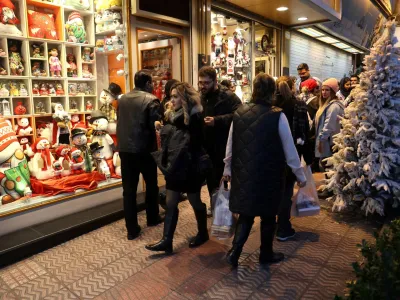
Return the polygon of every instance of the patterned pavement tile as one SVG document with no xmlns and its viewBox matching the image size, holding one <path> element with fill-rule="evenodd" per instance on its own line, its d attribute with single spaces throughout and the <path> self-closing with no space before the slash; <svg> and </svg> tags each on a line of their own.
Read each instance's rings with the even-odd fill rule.
<svg viewBox="0 0 400 300">
<path fill-rule="evenodd" d="M 319 286 L 323 289 L 334 295 L 335 293 L 342 294 L 346 286 L 346 281 L 353 279 L 355 277 L 352 272 L 342 270 L 327 268 L 323 268 L 315 279 L 313 283 L 314 284 Z"/>
<path fill-rule="evenodd" d="M 82 299 L 92 299 L 106 291 L 115 286 L 116 282 L 104 273 L 99 271 L 96 271 L 82 278 L 67 287 L 71 291 L 72 291 Z"/>
<path fill-rule="evenodd" d="M 299 258 L 305 261 L 315 264 L 321 265 L 325 263 L 330 257 L 331 253 L 335 250 L 332 248 L 326 247 L 325 245 L 312 243 L 303 243 L 293 254 L 294 259 L 295 258 Z"/>
<path fill-rule="evenodd" d="M 95 236 L 91 233 L 78 237 L 63 245 L 65 250 L 71 253 L 72 253 L 73 256 L 81 258 L 81 257 L 89 254 L 95 251 L 100 248 L 104 247 L 104 243 L 95 238 Z"/>
<path fill-rule="evenodd" d="M 109 264 L 101 269 L 105 273 L 109 275 L 113 280 L 117 282 L 121 282 L 126 279 L 132 276 L 144 268 L 142 263 L 138 260 L 134 258 L 130 255 L 127 255 Z"/>
<path fill-rule="evenodd" d="M 3 300 L 18 300 L 20 299 L 14 292 L 10 290 L 11 291 L 8 291 L 4 293 L 0 293 L 0 299 Z"/>
<path fill-rule="evenodd" d="M 54 293 L 63 288 L 59 281 L 47 274 L 29 281 L 15 288 L 14 291 L 20 299 L 41 299 Z"/>
<path fill-rule="evenodd" d="M 93 266 L 92 266 L 87 262 L 81 259 L 77 259 L 68 264 L 60 266 L 59 268 L 52 270 L 52 274 L 64 284 L 69 285 L 88 275 L 93 272 Z"/>
<path fill-rule="evenodd" d="M 180 294 L 190 299 L 195 299 L 199 296 L 205 292 L 212 286 L 222 279 L 225 275 L 221 273 L 211 269 L 206 269 L 191 277 L 176 290 Z"/>
<path fill-rule="evenodd" d="M 343 297 L 343 291 L 341 292 L 336 292 L 325 288 L 325 287 L 314 284 L 313 284 L 308 287 L 308 288 L 306 292 L 302 295 L 301 299 L 308 300 L 313 300 L 330 299 L 334 299 L 335 295 L 342 295 Z"/>
<path fill-rule="evenodd" d="M 82 257 L 83 260 L 99 269 L 100 269 L 111 263 L 115 261 L 123 256 L 121 252 L 120 252 L 116 249 L 110 246 L 105 246 L 94 252 L 86 256 Z"/>
<path fill-rule="evenodd" d="M 341 247 L 339 246 L 331 255 L 327 262 L 327 267 L 338 269 L 344 271 L 351 271 L 353 270 L 352 265 L 353 262 L 359 261 L 363 258 L 362 257 L 361 253 L 357 252 L 342 251 Z"/>
<path fill-rule="evenodd" d="M 279 269 L 279 272 L 284 273 L 291 278 L 305 281 L 306 280 L 312 280 L 316 276 L 318 272 L 321 268 L 321 266 L 304 260 L 300 258 L 291 258 L 284 262 Z"/>
<path fill-rule="evenodd" d="M 282 242 L 275 240 L 273 244 L 273 248 L 275 252 L 280 252 L 284 254 L 286 258 L 294 254 L 298 248 L 305 244 L 305 241 L 301 240 L 298 240 L 292 239 L 284 242 Z"/>
<path fill-rule="evenodd" d="M 327 232 L 321 232 L 313 231 L 307 238 L 307 242 L 313 242 L 311 243 L 321 244 L 327 247 L 334 248 L 336 248 L 340 243 L 343 238 L 343 236 L 329 233 Z"/>
<path fill-rule="evenodd" d="M 74 256 L 72 251 L 62 245 L 52 248 L 32 257 L 33 260 L 49 270 L 52 270 L 60 267 L 69 263 L 70 263 L 76 259 L 76 256 Z"/>
<path fill-rule="evenodd" d="M 291 221 L 292 224 L 295 228 L 296 230 L 296 227 L 301 227 L 310 229 L 314 229 L 320 226 L 324 221 L 326 217 L 325 213 L 323 212 L 322 211 L 319 215 L 310 217 L 296 218 L 292 218 Z"/>
<path fill-rule="evenodd" d="M 13 265 L 3 269 L 0 272 L 0 280 L 2 280 L 6 286 L 12 289 L 18 286 L 26 283 L 47 273 L 45 269 L 35 261 L 30 259 L 26 259 Z"/>
<path fill-rule="evenodd" d="M 359 228 L 353 227 L 352 226 L 346 235 L 346 238 L 355 240 L 359 243 L 360 242 L 364 239 L 368 242 L 373 242 L 375 241 L 374 232 L 371 230 L 367 231 Z"/>
<path fill-rule="evenodd" d="M 174 291 L 173 291 L 166 297 L 162 299 L 167 300 L 184 300 L 189 299 L 184 296 Z"/>
<path fill-rule="evenodd" d="M 231 276 L 229 277 L 227 276 L 222 280 L 218 282 L 203 294 L 199 299 L 211 299 L 230 300 L 232 299 L 239 300 L 249 299 L 247 298 L 255 291 L 254 286 L 247 284 L 242 284 L 238 283 L 238 280 Z"/>
<path fill-rule="evenodd" d="M 62 289 L 56 292 L 51 295 L 44 298 L 42 299 L 45 300 L 71 300 L 78 299 L 78 297 L 72 293 L 72 292 L 65 288 L 66 289 Z"/>
<path fill-rule="evenodd" d="M 327 232 L 332 234 L 344 236 L 349 230 L 350 229 L 348 224 L 344 223 L 339 223 L 331 219 L 326 218 L 316 229 L 318 232 Z"/>
<path fill-rule="evenodd" d="M 109 299 L 122 300 L 139 300 L 146 299 L 150 300 L 157 299 L 162 299 L 168 295 L 171 291 L 168 284 L 152 280 L 152 278 L 141 272 L 139 272 L 133 276 L 123 282 L 111 290 L 106 292 L 96 299 L 103 300 Z"/>
</svg>

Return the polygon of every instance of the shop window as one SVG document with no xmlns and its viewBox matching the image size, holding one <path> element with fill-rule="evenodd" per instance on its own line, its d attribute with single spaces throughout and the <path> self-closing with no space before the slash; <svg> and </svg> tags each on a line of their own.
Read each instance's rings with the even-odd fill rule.
<svg viewBox="0 0 400 300">
<path fill-rule="evenodd" d="M 255 59 L 255 76 L 262 72 L 270 75 L 275 77 L 279 77 L 279 57 L 280 53 L 279 49 L 280 43 L 280 38 L 279 31 L 273 28 L 267 27 L 262 25 L 256 22 L 254 27 L 255 33 L 254 55 Z"/>
<path fill-rule="evenodd" d="M 252 39 L 251 30 L 251 22 L 241 20 L 236 18 L 213 12 L 212 15 L 211 48 L 211 66 L 215 68 L 217 72 L 217 78 L 219 83 L 224 82 L 230 83 L 230 87 L 243 102 L 248 102 L 251 98 L 251 76 L 252 72 L 251 59 L 251 43 Z"/>
</svg>

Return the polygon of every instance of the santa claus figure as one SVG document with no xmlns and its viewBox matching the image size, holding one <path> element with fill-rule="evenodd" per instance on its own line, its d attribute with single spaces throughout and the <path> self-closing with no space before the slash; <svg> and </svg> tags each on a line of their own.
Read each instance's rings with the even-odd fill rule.
<svg viewBox="0 0 400 300">
<path fill-rule="evenodd" d="M 64 111 L 62 104 L 58 103 L 54 103 L 52 104 L 54 112 L 52 118 L 53 116 L 53 136 L 52 134 L 53 140 L 53 147 L 55 147 L 59 145 L 60 144 L 69 144 L 70 132 L 71 125 L 70 123 L 71 119 L 68 113 Z"/>
<path fill-rule="evenodd" d="M 27 118 L 20 118 L 19 120 L 18 118 L 17 124 L 15 127 L 15 131 L 18 136 L 22 136 L 32 134 L 33 129 L 32 128 L 29 123 L 29 119 Z"/>
<path fill-rule="evenodd" d="M 32 150 L 34 155 L 28 164 L 31 175 L 35 177 L 40 180 L 44 180 L 46 179 L 53 178 L 54 176 L 53 164 L 55 160 L 53 156 L 50 151 L 50 142 L 45 138 L 38 138 L 32 146 Z"/>
<path fill-rule="evenodd" d="M 98 142 L 95 142 L 90 145 L 90 149 L 94 163 L 98 172 L 105 175 L 107 180 L 111 177 L 110 170 L 102 152 L 102 151 L 104 147 L 99 144 Z"/>
<path fill-rule="evenodd" d="M 56 155 L 61 166 L 63 170 L 62 171 L 61 175 L 63 176 L 67 176 L 71 174 L 71 164 L 72 164 L 70 156 L 71 149 L 69 145 L 61 145 L 57 147 L 56 151 Z"/>
</svg>

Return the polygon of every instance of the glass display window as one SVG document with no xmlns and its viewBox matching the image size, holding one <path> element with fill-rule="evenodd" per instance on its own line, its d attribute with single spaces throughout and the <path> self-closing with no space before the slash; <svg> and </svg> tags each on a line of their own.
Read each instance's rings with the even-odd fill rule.
<svg viewBox="0 0 400 300">
<path fill-rule="evenodd" d="M 253 50 L 255 65 L 255 76 L 262 72 L 270 75 L 274 77 L 279 77 L 279 68 L 280 42 L 280 38 L 279 31 L 273 28 L 267 27 L 259 23 L 255 23 L 254 27 L 255 35 L 254 52 Z"/>
<path fill-rule="evenodd" d="M 252 52 L 252 23 L 249 21 L 242 20 L 229 16 L 214 12 L 212 12 L 211 37 L 211 66 L 216 69 L 218 82 L 230 87 L 243 102 L 248 102 L 251 98 L 251 82 L 252 68 L 251 64 Z"/>
</svg>

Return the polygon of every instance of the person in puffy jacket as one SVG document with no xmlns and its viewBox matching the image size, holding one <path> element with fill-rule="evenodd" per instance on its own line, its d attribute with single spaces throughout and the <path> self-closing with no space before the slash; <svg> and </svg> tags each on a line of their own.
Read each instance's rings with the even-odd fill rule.
<svg viewBox="0 0 400 300">
<path fill-rule="evenodd" d="M 306 186 L 306 178 L 295 147 L 287 118 L 280 108 L 272 106 L 272 102 L 276 88 L 274 79 L 266 74 L 260 74 L 254 79 L 253 92 L 251 103 L 239 107 L 234 114 L 227 145 L 223 181 L 231 181 L 229 205 L 230 210 L 234 213 L 238 213 L 239 217 L 232 246 L 227 255 L 227 262 L 233 266 L 237 266 L 240 255 L 250 232 L 256 216 L 261 216 L 261 241 L 259 261 L 263 264 L 278 262 L 284 259 L 283 253 L 273 253 L 273 243 L 276 225 L 276 219 L 284 194 L 286 164 L 290 167 L 300 186 Z"/>
<path fill-rule="evenodd" d="M 325 164 L 324 159 L 332 156 L 333 136 L 340 132 L 341 127 L 340 122 L 340 116 L 344 116 L 344 104 L 335 96 L 339 89 L 338 83 L 335 78 L 330 78 L 322 83 L 320 106 L 316 114 L 314 125 L 315 125 L 316 138 L 315 145 L 315 156 L 319 161 L 321 170 L 325 170 Z"/>
<path fill-rule="evenodd" d="M 177 83 L 171 87 L 171 102 L 173 109 L 166 112 L 166 115 L 170 124 L 163 127 L 161 131 L 161 140 L 163 159 L 168 162 L 167 165 L 171 173 L 165 176 L 167 193 L 166 194 L 166 216 L 165 216 L 163 237 L 160 241 L 147 245 L 145 248 L 151 251 L 164 251 L 171 254 L 173 250 L 173 237 L 177 225 L 179 213 L 178 205 L 181 198 L 181 192 L 187 193 L 188 199 L 194 210 L 198 226 L 198 234 L 189 242 L 189 247 L 193 248 L 203 244 L 209 239 L 207 227 L 207 212 L 206 205 L 201 201 L 200 192 L 203 183 L 205 179 L 205 174 L 200 171 L 200 159 L 206 155 L 204 148 L 204 138 L 203 133 L 204 127 L 203 110 L 198 92 L 192 86 L 187 83 Z M 173 141 L 178 140 L 178 136 L 180 138 L 178 144 L 173 144 Z"/>
</svg>

